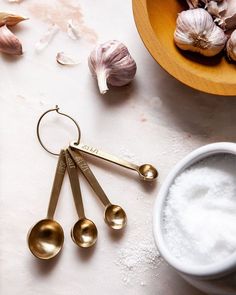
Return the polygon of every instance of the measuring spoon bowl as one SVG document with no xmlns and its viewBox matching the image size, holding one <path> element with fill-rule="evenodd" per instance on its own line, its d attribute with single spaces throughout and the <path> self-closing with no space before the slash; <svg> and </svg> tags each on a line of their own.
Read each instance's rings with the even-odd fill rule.
<svg viewBox="0 0 236 295">
<path fill-rule="evenodd" d="M 71 236 L 74 243 L 80 247 L 84 248 L 88 248 L 92 246 L 96 243 L 98 233 L 96 225 L 90 220 L 86 218 L 82 218 L 84 219 L 80 219 L 76 222 L 71 231 Z"/>
<path fill-rule="evenodd" d="M 62 228 L 59 223 L 54 220 L 50 219 L 43 219 L 34 225 L 29 232 L 28 237 L 28 245 L 30 250 L 34 256 L 40 259 L 47 260 L 52 258 L 56 256 L 60 251 L 63 245 L 64 241 L 64 233 Z"/>
<path fill-rule="evenodd" d="M 156 168 L 153 165 L 149 164 L 144 164 L 140 166 L 138 170 L 139 174 L 139 175 L 143 180 L 147 181 L 151 181 L 155 180 L 158 176 L 158 172 Z"/>
<path fill-rule="evenodd" d="M 122 229 L 126 226 L 127 222 L 127 217 L 125 212 L 119 205 L 115 205 L 111 204 L 107 206 L 104 213 L 104 217 L 105 221 L 108 225 L 110 227 L 113 229 L 117 230 Z"/>
</svg>

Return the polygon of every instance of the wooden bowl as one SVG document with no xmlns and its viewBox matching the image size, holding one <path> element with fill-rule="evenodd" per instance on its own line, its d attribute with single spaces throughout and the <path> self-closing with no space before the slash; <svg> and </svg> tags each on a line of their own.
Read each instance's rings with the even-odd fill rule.
<svg viewBox="0 0 236 295">
<path fill-rule="evenodd" d="M 139 33 L 145 45 L 155 60 L 170 74 L 183 83 L 193 88 L 209 93 L 220 95 L 226 95 L 231 96 L 236 95 L 236 65 L 228 62 L 225 57 L 221 54 L 215 57 L 205 57 L 194 53 L 181 51 L 174 45 L 173 36 L 176 25 L 177 14 L 181 11 L 187 9 L 185 0 L 181 1 L 175 0 L 133 0 L 133 11 L 136 24 Z"/>
</svg>

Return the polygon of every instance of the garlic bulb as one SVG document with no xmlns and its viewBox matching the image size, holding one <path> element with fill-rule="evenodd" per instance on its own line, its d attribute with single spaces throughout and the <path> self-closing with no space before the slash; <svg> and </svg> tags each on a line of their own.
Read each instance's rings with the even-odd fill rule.
<svg viewBox="0 0 236 295">
<path fill-rule="evenodd" d="M 227 2 L 227 6 L 225 10 L 222 11 L 216 20 L 215 20 L 222 29 L 227 30 L 236 29 L 236 1 L 234 0 L 225 0 L 223 1 Z"/>
<path fill-rule="evenodd" d="M 214 2 L 219 3 L 224 1 L 228 1 L 226 0 L 186 0 L 187 3 L 190 9 L 201 7 L 205 7 L 209 4 L 207 3 Z"/>
<path fill-rule="evenodd" d="M 221 17 L 221 14 L 225 12 L 227 10 L 228 4 L 227 0 L 217 1 L 212 1 L 212 0 L 208 2 L 205 7 L 210 14 L 214 17 Z"/>
<path fill-rule="evenodd" d="M 188 5 L 190 6 L 188 7 L 192 9 L 193 8 L 197 8 L 200 4 L 200 0 L 186 0 Z"/>
<path fill-rule="evenodd" d="M 216 25 L 215 24 L 210 14 L 205 10 L 201 8 L 194 9 L 180 12 L 177 19 L 177 26 L 174 35 L 174 39 L 176 44 L 180 49 L 185 50 L 196 52 L 206 56 L 212 56 L 216 55 L 224 48 L 227 38 L 223 30 Z"/>
<path fill-rule="evenodd" d="M 113 86 L 123 86 L 127 84 L 132 81 L 135 75 L 136 71 L 136 64 L 134 60 L 131 56 L 126 46 L 120 42 L 115 40 L 111 40 L 97 46 L 91 53 L 88 60 L 88 64 L 91 72 L 93 74 L 97 77 L 98 85 L 101 94 L 105 94 L 108 90 L 108 86 L 107 83 Z"/>
<path fill-rule="evenodd" d="M 0 27 L 0 51 L 7 54 L 14 55 L 22 55 L 22 46 L 19 40 L 7 27 L 8 26 L 4 26 Z"/>
<path fill-rule="evenodd" d="M 227 43 L 226 49 L 227 51 L 227 55 L 230 60 L 236 61 L 236 30 L 234 30 L 229 39 Z"/>
</svg>

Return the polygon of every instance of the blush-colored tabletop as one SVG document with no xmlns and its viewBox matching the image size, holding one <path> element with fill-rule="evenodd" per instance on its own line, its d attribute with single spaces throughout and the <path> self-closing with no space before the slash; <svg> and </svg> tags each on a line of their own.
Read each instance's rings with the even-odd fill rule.
<svg viewBox="0 0 236 295">
<path fill-rule="evenodd" d="M 203 294 L 189 285 L 163 262 L 154 244 L 152 236 L 152 218 L 153 204 L 163 181 L 172 167 L 185 155 L 199 146 L 218 141 L 235 141 L 236 109 L 236 101 L 234 97 L 218 97 L 198 92 L 187 87 L 171 77 L 156 64 L 143 45 L 137 32 L 133 19 L 131 1 L 106 0 L 46 1 L 25 0 L 18 4 L 2 0 L 1 11 L 8 11 L 28 16 L 29 20 L 17 26 L 14 31 L 23 43 L 24 55 L 16 58 L 0 55 L 1 80 L 0 84 L 0 290 L 3 295 L 36 295 L 46 294 L 57 295 L 94 294 L 159 295 L 198 295 Z M 38 118 L 44 111 L 53 108 L 57 103 L 61 110 L 75 118 L 80 125 L 82 133 L 81 141 L 134 162 L 140 163 L 151 163 L 158 168 L 160 175 L 157 184 L 142 183 L 134 172 L 85 156 L 99 181 L 113 203 L 121 205 L 127 211 L 128 223 L 126 230 L 121 233 L 111 232 L 103 220 L 103 208 L 82 176 L 80 177 L 86 215 L 96 223 L 98 230 L 98 240 L 96 246 L 88 250 L 78 249 L 71 239 L 70 231 L 77 218 L 68 178 L 65 178 L 55 218 L 64 227 L 65 239 L 63 250 L 57 259 L 49 261 L 38 261 L 29 251 L 27 245 L 27 232 L 34 223 L 45 217 L 51 189 L 57 158 L 45 152 L 39 144 L 36 135 L 36 126 Z M 126 44 L 137 63 L 138 69 L 135 80 L 128 86 L 117 89 L 112 89 L 104 96 L 100 95 L 87 66 L 87 57 L 97 42 L 103 42 L 112 39 L 118 39 Z M 78 40 L 72 40 L 65 31 L 59 30 L 50 43 L 42 52 L 35 52 L 35 45 L 47 30 L 50 22 L 59 21 L 52 17 L 52 11 L 62 12 L 59 18 L 63 18 L 63 7 L 77 5 L 78 13 L 84 32 Z M 74 126 L 67 121 L 52 114 L 44 122 L 41 129 L 44 142 L 51 148 L 59 149 L 64 147 L 66 143 L 75 138 Z M 70 67 L 56 64 L 56 54 L 61 51 L 80 59 L 80 64 Z"/>
</svg>

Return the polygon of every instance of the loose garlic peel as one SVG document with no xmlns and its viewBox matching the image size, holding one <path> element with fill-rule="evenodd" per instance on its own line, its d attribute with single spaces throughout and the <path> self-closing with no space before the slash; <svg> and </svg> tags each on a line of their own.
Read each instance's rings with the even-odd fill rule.
<svg viewBox="0 0 236 295">
<path fill-rule="evenodd" d="M 108 90 L 108 84 L 115 86 L 123 86 L 131 82 L 135 76 L 137 67 L 135 61 L 131 56 L 126 46 L 120 42 L 115 40 L 111 40 L 97 46 L 91 53 L 89 57 L 88 62 L 91 73 L 97 77 L 98 85 L 101 94 L 105 94 Z"/>
<path fill-rule="evenodd" d="M 205 10 L 201 8 L 196 8 L 179 13 L 177 20 L 177 26 L 174 35 L 174 39 L 176 44 L 180 49 L 185 50 L 196 52 L 206 56 L 214 56 L 218 54 L 224 48 L 227 38 L 223 30 L 216 25 L 213 20 L 210 14 Z"/>
<path fill-rule="evenodd" d="M 81 62 L 79 60 L 66 54 L 63 52 L 58 52 L 56 56 L 56 61 L 61 65 L 66 65 L 70 66 L 77 65 Z"/>
</svg>

